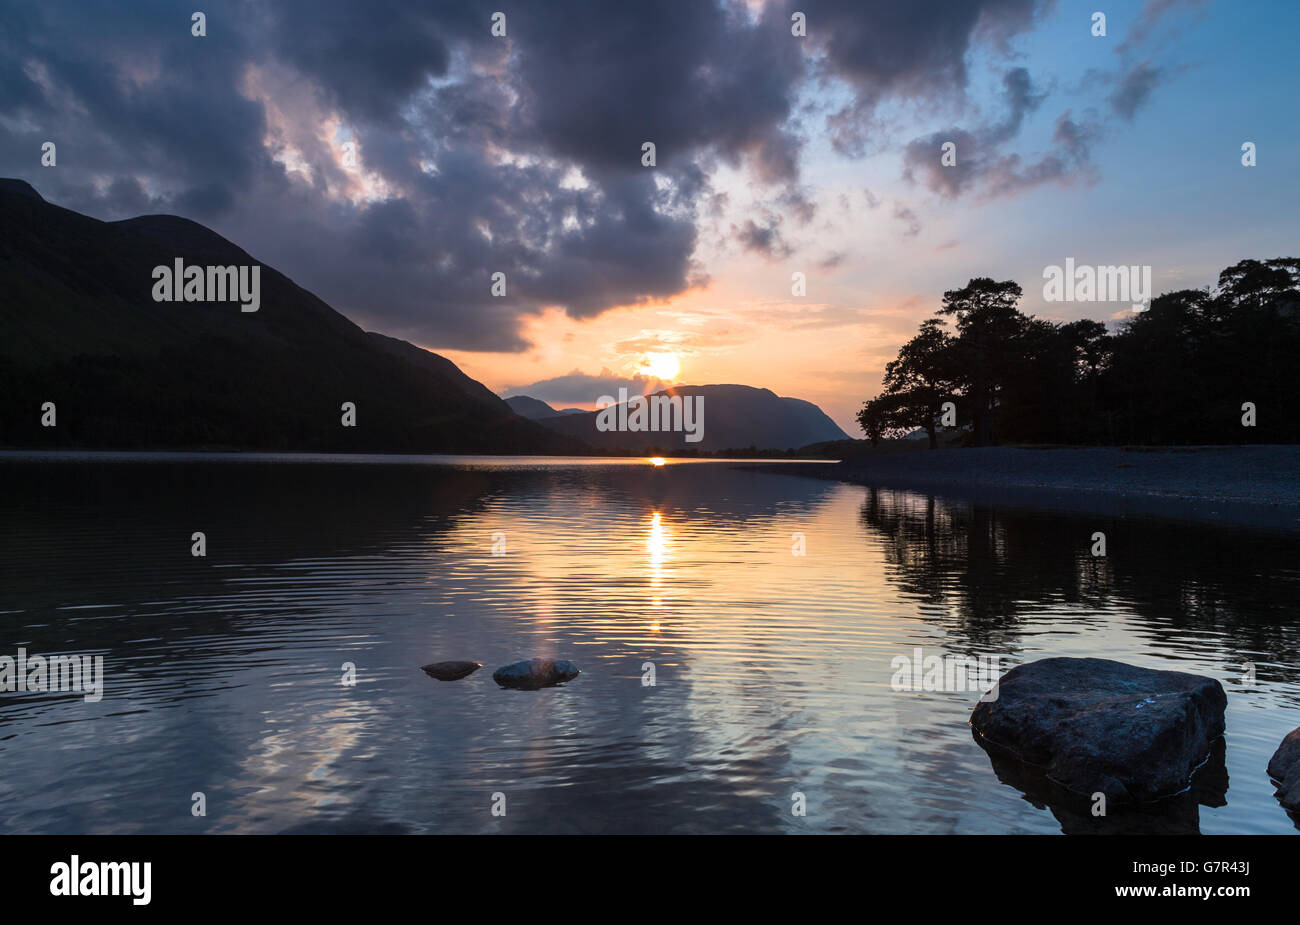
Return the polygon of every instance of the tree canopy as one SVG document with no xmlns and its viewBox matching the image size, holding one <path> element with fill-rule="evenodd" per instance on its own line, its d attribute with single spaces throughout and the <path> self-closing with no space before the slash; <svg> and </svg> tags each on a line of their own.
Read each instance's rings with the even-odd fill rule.
<svg viewBox="0 0 1300 925">
<path fill-rule="evenodd" d="M 871 443 L 924 428 L 933 449 L 941 422 L 968 428 L 968 443 L 1176 444 L 1294 443 L 1300 433 L 1300 389 L 1296 377 L 1300 361 L 1300 259 L 1244 260 L 1224 270 L 1212 288 L 1171 291 L 1153 299 L 1148 309 L 1118 323 L 1113 332 L 1098 320 L 1048 321 L 1019 311 L 1020 285 L 981 277 L 943 295 L 942 304 L 886 367 L 882 391 L 859 410 L 858 419 Z M 956 409 L 951 421 L 944 418 L 948 401 Z"/>
</svg>

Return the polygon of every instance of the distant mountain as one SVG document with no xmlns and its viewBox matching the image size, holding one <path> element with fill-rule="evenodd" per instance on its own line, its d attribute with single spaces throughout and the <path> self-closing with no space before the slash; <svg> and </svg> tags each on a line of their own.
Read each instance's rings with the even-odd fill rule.
<svg viewBox="0 0 1300 925">
<path fill-rule="evenodd" d="M 504 399 L 505 403 L 511 407 L 516 413 L 531 420 L 540 420 L 558 415 L 581 414 L 588 413 L 581 409 L 568 408 L 557 410 L 544 401 L 527 396 L 520 395 Z"/>
<path fill-rule="evenodd" d="M 259 264 L 256 259 L 205 226 L 176 216 L 154 215 L 107 223 L 49 204 L 23 180 L 0 180 L 0 391 L 0 445 L 99 448 L 229 448 L 298 451 L 349 451 L 551 453 L 583 452 L 582 444 L 521 418 L 487 388 L 465 375 L 449 360 L 400 340 L 365 331 L 270 266 L 260 265 L 260 309 L 245 313 L 234 301 L 154 302 L 154 266 L 222 266 Z M 41 407 L 46 401 L 55 403 L 57 427 L 41 427 Z M 356 427 L 341 426 L 342 403 L 356 404 Z"/>
<path fill-rule="evenodd" d="M 560 413 L 543 401 L 526 396 L 515 396 L 504 399 L 505 403 L 517 414 L 530 420 L 540 420 L 558 415 Z"/>
<path fill-rule="evenodd" d="M 693 449 L 707 451 L 747 448 L 787 450 L 822 442 L 849 439 L 847 434 L 814 404 L 800 399 L 779 397 L 769 390 L 740 385 L 677 386 L 655 395 L 702 397 L 704 412 L 699 442 L 686 442 L 684 433 L 622 431 L 603 432 L 597 429 L 599 411 L 540 419 L 541 424 L 562 434 L 581 440 L 599 450 L 639 452 L 650 447 L 669 452 Z"/>
</svg>

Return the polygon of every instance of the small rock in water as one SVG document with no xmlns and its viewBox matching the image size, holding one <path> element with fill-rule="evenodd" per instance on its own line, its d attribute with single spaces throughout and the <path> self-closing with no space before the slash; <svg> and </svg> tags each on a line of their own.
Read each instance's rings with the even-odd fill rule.
<svg viewBox="0 0 1300 925">
<path fill-rule="evenodd" d="M 1042 768 L 1052 780 L 1079 794 L 1105 793 L 1109 800 L 1144 802 L 1181 791 L 1224 731 L 1225 694 L 1218 680 L 1181 672 L 1152 670 L 1100 658 L 1047 658 L 1013 668 L 999 680 L 996 699 L 977 704 L 970 719 L 982 742 L 1002 747 L 1026 763 Z"/>
<path fill-rule="evenodd" d="M 1287 735 L 1271 759 L 1267 769 L 1269 776 L 1279 784 L 1276 795 L 1283 806 L 1290 810 L 1300 811 L 1300 727 Z"/>
<path fill-rule="evenodd" d="M 455 681 L 465 677 L 482 667 L 481 663 L 466 661 L 443 661 L 421 666 L 421 670 L 430 676 L 441 681 Z"/>
<path fill-rule="evenodd" d="M 501 686 L 511 688 L 533 690 L 562 683 L 575 678 L 581 670 L 569 660 L 556 660 L 544 658 L 535 658 L 516 662 L 498 669 L 493 673 L 493 679 Z"/>
</svg>

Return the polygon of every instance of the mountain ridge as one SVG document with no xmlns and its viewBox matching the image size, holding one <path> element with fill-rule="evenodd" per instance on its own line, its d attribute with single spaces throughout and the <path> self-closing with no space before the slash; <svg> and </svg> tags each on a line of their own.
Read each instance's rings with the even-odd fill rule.
<svg viewBox="0 0 1300 925">
<path fill-rule="evenodd" d="M 538 419 L 539 423 L 567 436 L 582 440 L 598 450 L 629 452 L 650 449 L 668 452 L 695 451 L 714 452 L 719 450 L 752 447 L 759 449 L 790 450 L 828 441 L 849 439 L 848 435 L 815 404 L 801 399 L 783 398 L 767 388 L 735 384 L 711 384 L 702 386 L 682 385 L 659 390 L 651 395 L 698 397 L 703 400 L 704 416 L 699 441 L 687 441 L 685 432 L 657 431 L 602 431 L 598 429 L 600 411 Z"/>
<path fill-rule="evenodd" d="M 0 446 L 99 449 L 239 449 L 283 451 L 552 454 L 624 453 L 652 445 L 685 451 L 737 448 L 786 449 L 848 437 L 815 404 L 742 383 L 672 387 L 672 394 L 707 393 L 710 411 L 701 442 L 685 442 L 680 434 L 602 433 L 594 427 L 595 413 L 556 408 L 525 395 L 502 399 L 446 358 L 391 335 L 366 331 L 290 278 L 200 222 L 174 215 L 152 214 L 105 222 L 46 201 L 27 181 L 0 178 L 0 386 L 8 397 L 0 414 Z M 246 313 L 233 301 L 155 301 L 153 269 L 179 260 L 186 266 L 259 266 L 260 308 Z M 55 405 L 55 427 L 42 427 L 42 409 L 48 401 Z M 343 427 L 343 403 L 354 404 L 356 427 Z"/>
<path fill-rule="evenodd" d="M 583 445 L 519 417 L 494 394 L 443 357 L 398 339 L 366 331 L 281 273 L 207 227 L 179 216 L 144 216 L 108 223 L 47 202 L 24 180 L 0 180 L 0 352 L 0 385 L 9 397 L 0 416 L 0 446 L 183 449 L 211 447 L 300 451 L 570 453 L 587 451 Z M 152 269 L 179 259 L 189 266 L 260 265 L 261 308 L 248 314 L 232 301 L 155 302 Z M 356 427 L 342 426 L 343 402 L 356 404 Z M 55 427 L 41 427 L 42 405 L 55 403 Z"/>
</svg>

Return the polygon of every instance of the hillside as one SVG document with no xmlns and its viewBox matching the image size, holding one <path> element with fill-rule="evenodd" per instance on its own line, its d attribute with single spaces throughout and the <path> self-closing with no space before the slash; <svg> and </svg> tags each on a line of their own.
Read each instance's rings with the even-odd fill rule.
<svg viewBox="0 0 1300 925">
<path fill-rule="evenodd" d="M 252 265 L 260 262 L 210 229 L 181 217 L 154 215 L 107 223 L 49 204 L 21 180 L 0 180 L 0 386 L 7 397 L 0 415 L 0 446 L 171 449 L 212 447 L 296 451 L 550 453 L 582 452 L 582 445 L 519 417 L 501 400 L 444 358 L 398 339 L 368 333 L 272 267 L 261 264 L 259 311 L 243 313 L 236 302 L 156 302 L 152 269 L 182 259 L 186 265 Z M 40 427 L 42 403 L 56 403 L 57 427 Z M 355 402 L 357 427 L 341 426 L 342 403 Z"/>
</svg>

